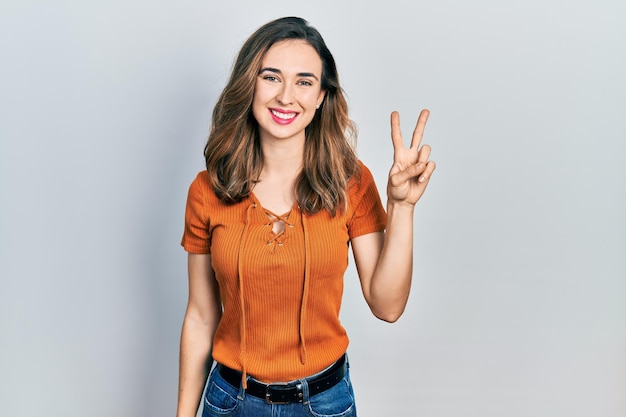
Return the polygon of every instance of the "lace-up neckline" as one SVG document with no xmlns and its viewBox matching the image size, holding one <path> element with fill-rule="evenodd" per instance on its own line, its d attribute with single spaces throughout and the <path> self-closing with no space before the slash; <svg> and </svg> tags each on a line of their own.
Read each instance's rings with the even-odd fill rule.
<svg viewBox="0 0 626 417">
<path fill-rule="evenodd" d="M 272 231 L 276 238 L 284 234 L 287 227 L 292 228 L 294 227 L 294 224 L 289 221 L 289 219 L 292 213 L 293 209 L 286 213 L 282 215 L 278 215 L 271 211 L 267 209 L 261 207 L 263 211 L 264 211 L 268 218 L 268 223 L 266 223 L 266 226 L 270 226 Z"/>
</svg>

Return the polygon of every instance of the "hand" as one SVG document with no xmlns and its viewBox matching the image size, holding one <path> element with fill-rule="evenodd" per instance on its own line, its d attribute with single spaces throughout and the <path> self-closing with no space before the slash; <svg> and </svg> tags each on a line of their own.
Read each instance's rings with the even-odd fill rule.
<svg viewBox="0 0 626 417">
<path fill-rule="evenodd" d="M 430 146 L 426 145 L 420 146 L 428 117 L 430 112 L 424 108 L 420 114 L 412 138 L 410 148 L 404 147 L 400 126 L 399 114 L 395 111 L 391 113 L 391 135 L 394 148 L 394 161 L 390 171 L 387 189 L 388 198 L 390 203 L 402 203 L 415 205 L 425 191 L 435 167 L 435 163 L 428 160 L 431 150 Z"/>
</svg>

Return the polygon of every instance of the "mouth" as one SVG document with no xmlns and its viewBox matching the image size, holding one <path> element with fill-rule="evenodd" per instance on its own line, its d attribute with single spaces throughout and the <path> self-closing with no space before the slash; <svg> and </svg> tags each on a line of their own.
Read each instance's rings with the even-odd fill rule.
<svg viewBox="0 0 626 417">
<path fill-rule="evenodd" d="M 269 109 L 271 115 L 273 119 L 276 123 L 283 124 L 288 124 L 292 122 L 297 117 L 299 113 L 280 110 L 278 109 Z"/>
</svg>

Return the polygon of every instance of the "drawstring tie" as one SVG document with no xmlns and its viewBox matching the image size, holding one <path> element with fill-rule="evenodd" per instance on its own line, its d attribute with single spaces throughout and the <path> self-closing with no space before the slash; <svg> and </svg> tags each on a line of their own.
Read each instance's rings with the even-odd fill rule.
<svg viewBox="0 0 626 417">
<path fill-rule="evenodd" d="M 304 333 L 306 314 L 308 302 L 310 267 L 310 248 L 309 235 L 307 232 L 307 222 L 305 214 L 301 210 L 298 204 L 298 209 L 300 216 L 303 229 L 305 248 L 305 263 L 304 278 L 302 294 L 302 298 L 299 321 L 299 351 L 300 361 L 303 366 L 306 362 L 306 346 Z M 288 216 L 278 215 L 266 209 L 264 209 L 270 219 L 269 226 L 278 221 L 284 222 L 286 227 L 294 227 L 294 224 L 289 222 Z M 272 238 L 268 242 L 268 246 L 274 242 L 275 246 L 283 246 L 284 231 L 277 234 L 273 234 Z"/>
<path fill-rule="evenodd" d="M 302 300 L 301 306 L 299 328 L 300 358 L 300 362 L 304 365 L 306 362 L 306 347 L 304 335 L 304 326 L 306 315 L 308 301 L 310 268 L 310 255 L 311 251 L 309 237 L 307 230 L 307 220 L 305 214 L 301 211 L 299 205 L 298 208 L 299 209 L 303 227 L 304 240 L 305 246 L 305 265 Z"/>
<path fill-rule="evenodd" d="M 252 210 L 257 208 L 257 203 L 253 202 L 246 210 L 246 219 L 244 227 L 241 234 L 238 256 L 238 261 L 237 266 L 238 270 L 239 300 L 241 310 L 240 329 L 240 353 L 242 369 L 242 384 L 244 389 L 247 389 L 246 343 L 247 345 L 246 328 L 246 313 L 244 295 L 243 260 L 242 254 L 244 249 L 251 220 L 251 216 Z M 298 206 L 303 229 L 305 248 L 305 265 L 301 307 L 300 306 L 299 329 L 299 349 L 300 361 L 303 366 L 306 362 L 307 356 L 304 331 L 308 301 L 309 297 L 310 257 L 311 249 L 306 216 Z M 293 223 L 288 222 L 288 217 L 277 215 L 266 210 L 270 215 L 270 225 L 277 221 L 283 221 L 286 227 L 294 227 Z M 267 244 L 275 242 L 278 246 L 282 246 L 282 240 L 278 239 L 283 237 L 284 233 L 282 232 L 273 237 Z"/>
<path fill-rule="evenodd" d="M 241 235 L 238 256 L 238 266 L 239 300 L 241 310 L 240 331 L 240 352 L 242 368 L 242 383 L 245 390 L 247 387 L 246 350 L 246 318 L 244 298 L 244 288 L 242 268 L 242 255 L 249 227 L 251 215 L 251 210 L 257 207 L 256 203 L 252 203 L 246 210 L 246 221 Z"/>
</svg>

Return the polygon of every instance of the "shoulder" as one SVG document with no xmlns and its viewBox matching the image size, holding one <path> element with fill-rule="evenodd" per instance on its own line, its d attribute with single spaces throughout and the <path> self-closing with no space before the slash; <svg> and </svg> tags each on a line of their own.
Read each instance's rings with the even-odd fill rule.
<svg viewBox="0 0 626 417">
<path fill-rule="evenodd" d="M 374 182 L 374 180 L 373 175 L 369 168 L 360 160 L 359 161 L 359 166 L 361 178 L 362 182 L 369 182 L 367 183 Z"/>
<path fill-rule="evenodd" d="M 358 170 L 350 180 L 348 186 L 348 192 L 349 206 L 355 208 L 365 201 L 380 201 L 380 195 L 375 180 L 371 171 L 363 162 L 359 160 Z"/>
<path fill-rule="evenodd" d="M 205 169 L 197 173 L 195 178 L 192 182 L 189 188 L 189 196 L 195 198 L 193 199 L 202 200 L 204 204 L 215 204 L 218 200 L 213 189 L 208 173 Z"/>
<path fill-rule="evenodd" d="M 386 226 L 386 215 L 377 186 L 372 173 L 364 163 L 359 160 L 359 171 L 350 182 L 349 194 L 348 217 L 348 225 L 350 237 L 353 238 L 365 234 L 384 230 Z"/>
<path fill-rule="evenodd" d="M 357 170 L 350 180 L 348 185 L 348 189 L 350 194 L 359 193 L 359 191 L 365 190 L 369 187 L 375 182 L 373 175 L 368 167 L 359 159 Z"/>
<path fill-rule="evenodd" d="M 210 188 L 210 183 L 209 176 L 207 170 L 203 170 L 198 172 L 192 184 L 193 185 L 201 186 Z"/>
</svg>

